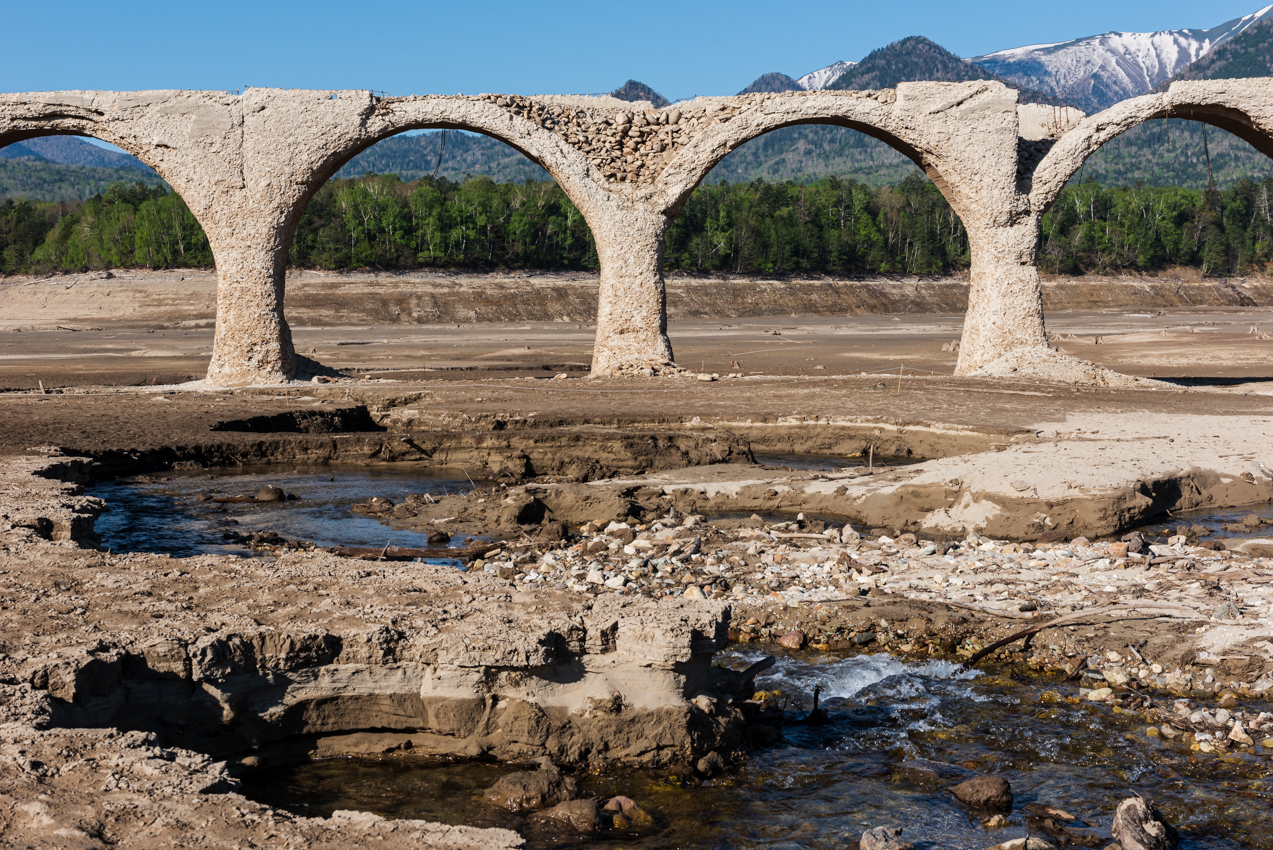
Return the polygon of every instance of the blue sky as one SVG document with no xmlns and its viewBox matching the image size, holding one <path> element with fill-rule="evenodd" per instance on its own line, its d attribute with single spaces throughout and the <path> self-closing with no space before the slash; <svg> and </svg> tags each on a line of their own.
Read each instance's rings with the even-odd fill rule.
<svg viewBox="0 0 1273 850">
<path fill-rule="evenodd" d="M 12 2 L 4 12 L 4 49 L 0 53 L 0 91 L 175 88 L 232 89 L 245 85 L 296 88 L 371 88 L 397 94 L 504 92 L 535 93 L 608 91 L 633 77 L 672 98 L 735 93 L 765 71 L 780 71 L 796 77 L 840 59 L 858 60 L 872 49 L 909 35 L 922 34 L 965 57 L 1030 43 L 1064 40 L 1113 30 L 1141 31 L 1212 26 L 1257 10 L 1261 0 L 1164 0 L 1032 2 L 929 0 L 898 2 L 714 2 L 650 0 L 641 3 L 421 2 L 341 3 L 327 2 L 119 2 L 68 0 L 58 3 Z"/>
</svg>

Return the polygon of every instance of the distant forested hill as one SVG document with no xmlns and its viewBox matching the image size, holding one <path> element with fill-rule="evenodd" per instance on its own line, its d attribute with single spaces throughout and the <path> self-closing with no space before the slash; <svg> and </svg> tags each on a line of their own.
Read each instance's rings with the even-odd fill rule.
<svg viewBox="0 0 1273 850">
<path fill-rule="evenodd" d="M 46 161 L 67 165 L 134 170 L 154 174 L 153 170 L 132 156 L 124 152 L 101 147 L 81 138 L 69 136 L 49 136 L 33 138 L 12 147 L 18 147 Z M 0 151 L 0 157 L 5 157 L 6 148 Z"/>
<path fill-rule="evenodd" d="M 128 154 L 100 147 L 76 137 L 55 136 L 35 138 L 0 149 L 0 198 L 23 197 L 33 201 L 58 202 L 85 200 L 103 192 L 112 184 L 141 182 L 148 186 L 157 186 L 163 182 L 153 170 Z"/>
<path fill-rule="evenodd" d="M 518 182 L 549 179 L 546 172 L 515 149 L 491 137 L 455 131 L 446 131 L 445 150 L 442 146 L 443 133 L 438 131 L 409 136 L 404 135 L 392 137 L 377 144 L 355 157 L 338 172 L 338 177 L 355 177 L 370 173 L 399 175 L 405 182 L 433 175 L 441 155 L 441 166 L 437 176 L 460 181 L 467 175 L 490 177 L 498 182 Z"/>
<path fill-rule="evenodd" d="M 141 182 L 149 186 L 156 186 L 164 183 L 157 175 L 128 168 L 108 168 L 68 165 L 38 160 L 0 158 L 0 199 L 23 197 L 33 201 L 61 202 L 85 200 L 103 192 L 112 184 Z"/>
</svg>

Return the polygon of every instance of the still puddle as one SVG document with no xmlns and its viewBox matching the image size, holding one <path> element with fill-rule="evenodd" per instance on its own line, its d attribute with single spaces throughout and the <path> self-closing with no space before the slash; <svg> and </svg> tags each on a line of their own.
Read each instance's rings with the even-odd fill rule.
<svg viewBox="0 0 1273 850">
<path fill-rule="evenodd" d="M 785 743 L 754 755 L 739 771 L 697 787 L 687 787 L 660 771 L 577 776 L 582 792 L 606 798 L 620 793 L 634 799 L 655 817 L 656 826 L 643 833 L 603 833 L 593 838 L 536 832 L 520 817 L 487 808 L 474 798 L 514 767 L 402 757 L 333 759 L 261 770 L 248 779 L 244 792 L 254 799 L 301 814 L 321 817 L 340 809 L 364 810 L 395 818 L 416 818 L 519 830 L 532 848 L 836 848 L 853 845 L 868 826 L 901 826 L 920 850 L 978 850 L 1028 833 L 1021 808 L 1032 801 L 1059 806 L 1081 819 L 1071 827 L 1097 847 L 1107 846 L 1112 813 L 1120 801 L 1135 792 L 1151 798 L 1181 831 L 1183 850 L 1273 847 L 1273 837 L 1263 825 L 1273 803 L 1273 770 L 1267 760 L 1246 755 L 1200 756 L 1144 736 L 1144 722 L 1096 704 L 1039 703 L 1040 682 L 1023 683 L 1005 675 L 963 672 L 949 662 L 911 663 L 885 655 L 826 655 L 787 656 L 756 684 L 762 690 L 782 690 L 795 706 L 807 706 L 817 684 L 832 722 L 822 727 L 787 726 Z M 998 773 L 1010 780 L 1017 801 L 1010 826 L 990 832 L 961 808 L 944 788 L 973 773 Z M 941 762 L 952 778 L 935 786 L 918 785 L 899 774 L 898 764 L 912 758 Z M 721 662 L 742 667 L 759 655 L 739 652 L 725 656 Z M 1077 695 L 1076 685 L 1053 685 L 1065 696 Z"/>
<path fill-rule="evenodd" d="M 1177 513 L 1172 516 L 1146 525 L 1138 529 L 1150 542 L 1165 543 L 1170 536 L 1175 535 L 1179 526 L 1202 526 L 1208 533 L 1204 539 L 1231 539 L 1237 541 L 1253 539 L 1273 539 L 1273 503 L 1257 506 L 1216 511 L 1210 510 Z M 1262 525 L 1244 525 L 1243 520 L 1251 515 L 1260 518 Z"/>
<path fill-rule="evenodd" d="M 97 520 L 95 527 L 105 548 L 116 551 L 164 553 L 180 557 L 207 554 L 250 556 L 254 553 L 239 537 L 262 532 L 274 532 L 288 539 L 310 541 L 320 546 L 382 546 L 426 547 L 427 534 L 388 528 L 377 520 L 351 513 L 351 506 L 379 495 L 397 502 L 412 494 L 466 493 L 473 485 L 462 470 L 396 466 L 375 467 L 334 465 L 317 467 L 295 467 L 285 472 L 276 467 L 218 470 L 216 474 L 172 474 L 116 480 L 91 486 L 88 493 L 106 501 L 110 509 Z M 251 496 L 272 485 L 298 497 L 295 501 L 264 503 L 221 503 L 197 500 L 199 496 Z"/>
</svg>

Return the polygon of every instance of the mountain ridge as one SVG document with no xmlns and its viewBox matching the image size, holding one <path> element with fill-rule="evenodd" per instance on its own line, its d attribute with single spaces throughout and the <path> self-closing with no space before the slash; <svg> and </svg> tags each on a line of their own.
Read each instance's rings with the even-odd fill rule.
<svg viewBox="0 0 1273 850">
<path fill-rule="evenodd" d="M 1161 90 L 1174 81 L 1273 76 L 1273 15 L 1266 15 L 1235 36 L 1179 71 L 1167 82 L 1159 85 L 1155 90 Z M 1272 7 L 1268 7 L 1262 12 L 1268 12 Z"/>
<path fill-rule="evenodd" d="M 957 82 L 972 80 L 1001 80 L 997 75 L 960 57 L 923 36 L 909 36 L 873 51 L 829 84 L 826 88 L 836 90 L 870 90 L 892 88 L 901 82 L 920 80 L 933 80 Z"/>
<path fill-rule="evenodd" d="M 1091 113 L 1101 111 L 1124 99 L 1147 93 L 1257 24 L 1273 17 L 1273 6 L 1267 6 L 1255 12 L 1206 29 L 1180 29 L 1146 33 L 1115 31 L 1066 41 L 1011 48 L 971 58 L 971 62 L 1021 86 L 1045 92 Z"/>
</svg>

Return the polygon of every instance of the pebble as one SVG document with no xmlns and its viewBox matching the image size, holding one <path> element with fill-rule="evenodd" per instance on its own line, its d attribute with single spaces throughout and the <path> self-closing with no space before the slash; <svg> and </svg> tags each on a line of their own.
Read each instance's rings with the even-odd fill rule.
<svg viewBox="0 0 1273 850">
<path fill-rule="evenodd" d="M 803 648 L 806 642 L 806 635 L 801 630 L 793 630 L 784 634 L 779 640 L 780 645 L 788 649 L 797 650 Z"/>
</svg>

